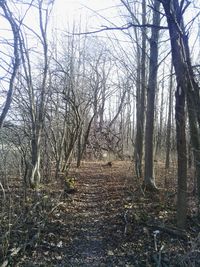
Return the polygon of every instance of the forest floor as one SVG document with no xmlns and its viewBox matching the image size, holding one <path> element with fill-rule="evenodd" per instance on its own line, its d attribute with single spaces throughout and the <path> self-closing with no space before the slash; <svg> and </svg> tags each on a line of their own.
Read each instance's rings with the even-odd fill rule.
<svg viewBox="0 0 200 267">
<path fill-rule="evenodd" d="M 155 173 L 157 178 L 157 184 L 161 189 L 159 193 L 151 193 L 143 192 L 140 181 L 134 176 L 132 162 L 113 162 L 112 168 L 101 162 L 92 162 L 84 163 L 80 169 L 72 169 L 70 175 L 76 179 L 76 193 L 68 195 L 64 194 L 61 183 L 50 183 L 46 186 L 42 187 L 37 195 L 29 190 L 26 204 L 23 199 L 22 185 L 14 179 L 10 184 L 9 188 L 2 197 L 2 207 L 0 211 L 0 267 L 11 266 L 15 267 L 48 266 L 85 267 L 104 266 L 113 267 L 122 266 L 126 267 L 135 266 L 200 266 L 200 226 L 195 215 L 194 195 L 188 194 L 190 208 L 188 214 L 187 228 L 184 232 L 175 228 L 176 179 L 175 168 L 166 172 L 162 163 L 157 161 Z"/>
</svg>

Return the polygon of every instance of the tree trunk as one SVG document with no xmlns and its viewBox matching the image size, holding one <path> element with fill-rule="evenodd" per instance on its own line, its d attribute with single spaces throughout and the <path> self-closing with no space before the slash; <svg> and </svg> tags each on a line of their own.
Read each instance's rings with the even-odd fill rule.
<svg viewBox="0 0 200 267">
<path fill-rule="evenodd" d="M 194 156 L 196 160 L 197 185 L 198 189 L 198 198 L 200 204 L 200 146 L 199 129 L 200 125 L 199 120 L 199 107 L 200 103 L 199 98 L 199 90 L 198 86 L 195 81 L 190 59 L 190 53 L 188 43 L 188 38 L 185 33 L 183 20 L 182 15 L 182 7 L 179 6 L 178 0 L 174 0 L 171 5 L 166 1 L 162 0 L 163 5 L 167 19 L 168 24 L 171 43 L 172 51 L 172 57 L 173 63 L 175 70 L 177 82 L 177 86 L 178 90 L 176 96 L 181 98 L 187 97 L 187 101 L 191 138 L 194 151 Z M 186 144 L 184 128 L 185 121 L 181 121 L 182 125 L 177 124 L 177 141 L 178 163 L 178 189 L 177 212 L 177 220 L 178 226 L 183 227 L 185 226 L 186 218 L 186 213 L 187 201 L 186 197 L 187 183 L 186 179 L 187 175 L 187 163 Z M 178 110 L 176 108 L 176 118 L 178 115 L 178 119 L 183 120 L 183 110 L 179 110 L 182 112 L 182 119 L 178 113 L 177 115 Z M 179 104 L 183 106 L 184 99 L 180 100 L 182 103 Z M 178 138 L 182 138 L 182 140 L 178 140 Z"/>
<path fill-rule="evenodd" d="M 163 119 L 164 103 L 164 97 L 165 81 L 164 77 L 165 69 L 164 67 L 163 69 L 163 74 L 161 90 L 161 96 L 160 111 L 156 113 L 158 113 L 160 117 L 159 118 L 159 123 L 157 133 L 156 153 L 155 154 L 159 156 L 162 152 L 163 142 Z M 159 90 L 157 90 L 157 100 L 158 98 Z"/>
<path fill-rule="evenodd" d="M 34 134 L 34 137 L 32 139 L 32 155 L 31 153 L 32 159 L 32 167 L 30 179 L 30 184 L 32 188 L 37 188 L 39 184 L 41 179 L 40 172 L 40 142 L 41 134 L 38 134 L 40 135 L 36 138 Z"/>
<path fill-rule="evenodd" d="M 166 145 L 166 155 L 165 168 L 168 169 L 169 169 L 170 165 L 170 158 L 171 142 L 171 129 L 172 113 L 172 82 L 172 77 L 173 65 L 171 64 L 170 78 L 169 91 L 169 97 L 168 114 L 167 128 Z"/>
<path fill-rule="evenodd" d="M 38 6 L 39 18 L 39 22 L 41 35 L 41 39 L 43 51 L 43 71 L 40 96 L 38 107 L 34 110 L 35 114 L 33 115 L 32 113 L 32 129 L 33 133 L 32 144 L 32 171 L 30 179 L 30 182 L 31 186 L 37 189 L 39 185 L 40 181 L 40 172 L 41 150 L 41 139 L 44 127 L 45 115 L 45 111 L 47 87 L 47 80 L 49 63 L 48 60 L 48 55 L 47 32 L 47 26 L 48 16 L 43 22 L 43 1 L 39 1 Z M 31 106 L 34 103 L 30 103 Z"/>
<path fill-rule="evenodd" d="M 187 154 L 186 143 L 185 122 L 185 94 L 183 90 L 178 86 L 177 85 L 176 98 L 176 107 L 175 114 L 176 120 L 176 134 L 177 144 L 178 166 L 178 187 L 177 208 L 177 223 L 180 228 L 184 228 L 186 220 L 187 208 Z"/>
<path fill-rule="evenodd" d="M 149 77 L 147 95 L 147 109 L 146 122 L 145 145 L 145 168 L 144 183 L 147 188 L 151 190 L 152 189 L 156 189 L 154 173 L 153 168 L 153 148 L 154 120 L 154 109 L 155 95 L 157 84 L 158 57 L 158 45 L 159 33 L 159 29 L 159 27 L 152 28 L 152 35 L 150 41 L 150 58 L 149 73 Z M 160 25 L 160 12 L 159 14 L 160 2 L 156 0 L 154 2 L 154 6 L 153 25 L 158 26 Z"/>
<path fill-rule="evenodd" d="M 176 132 L 177 146 L 178 168 L 178 187 L 177 210 L 177 223 L 179 227 L 183 228 L 185 227 L 187 210 L 187 157 L 186 143 L 185 124 L 185 97 L 187 90 L 187 84 L 188 84 L 186 75 L 187 71 L 185 67 L 185 58 L 181 43 L 182 42 L 178 27 L 175 22 L 175 14 L 171 13 L 170 5 L 165 2 L 164 7 L 167 18 L 171 40 L 172 54 L 172 58 L 177 80 L 176 103 L 175 118 L 176 116 Z"/>
<path fill-rule="evenodd" d="M 190 131 L 192 147 L 193 147 L 193 151 L 195 163 L 195 172 L 197 184 L 198 202 L 198 211 L 200 214 L 200 95 L 199 93 L 200 89 L 194 78 L 194 75 L 192 66 L 190 58 L 190 53 L 188 41 L 188 37 L 184 33 L 183 43 L 184 45 L 187 62 L 188 83 L 187 100 L 187 104 L 189 119 Z"/>
<path fill-rule="evenodd" d="M 137 93 L 136 91 L 137 96 L 136 113 L 137 117 L 136 121 L 137 125 L 136 135 L 135 146 L 135 166 L 137 177 L 142 177 L 142 164 L 143 152 L 144 130 L 145 106 L 146 81 L 146 48 L 147 32 L 145 27 L 142 31 L 142 42 L 141 65 L 140 62 L 140 57 L 138 63 L 137 85 Z M 145 25 L 146 23 L 146 0 L 142 0 L 142 24 Z M 138 57 L 139 55 L 141 53 L 138 53 Z M 138 49 L 140 49 L 139 46 Z M 140 85 L 141 82 L 141 87 Z"/>
<path fill-rule="evenodd" d="M 77 163 L 77 167 L 79 168 L 81 164 L 81 161 L 83 157 L 84 153 L 86 149 L 87 144 L 90 132 L 92 124 L 93 121 L 96 114 L 93 114 L 93 115 L 90 120 L 89 122 L 85 133 L 83 137 L 82 129 L 81 129 L 78 139 L 78 148 Z M 82 139 L 84 140 L 81 140 Z"/>
</svg>

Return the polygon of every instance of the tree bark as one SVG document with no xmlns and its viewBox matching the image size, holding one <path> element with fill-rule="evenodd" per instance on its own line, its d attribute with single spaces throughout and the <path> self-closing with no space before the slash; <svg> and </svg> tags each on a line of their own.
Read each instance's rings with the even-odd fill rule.
<svg viewBox="0 0 200 267">
<path fill-rule="evenodd" d="M 180 88 L 182 87 L 177 86 L 176 97 L 175 118 L 176 116 L 176 136 L 177 144 L 178 166 L 178 186 L 177 207 L 177 223 L 178 227 L 183 228 L 185 227 L 187 210 L 187 152 L 186 143 L 185 122 L 186 120 L 185 115 L 185 92 Z"/>
<path fill-rule="evenodd" d="M 77 158 L 77 168 L 79 168 L 81 164 L 81 161 L 83 157 L 84 151 L 85 153 L 87 143 L 89 136 L 93 120 L 96 114 L 94 114 L 91 118 L 89 122 L 85 133 L 83 134 L 81 129 L 78 139 L 78 148 L 77 155 L 78 153 Z M 81 139 L 83 139 L 82 141 L 81 143 Z M 85 136 L 82 136 L 83 135 Z"/>
<path fill-rule="evenodd" d="M 137 97 L 137 107 L 136 111 L 137 119 L 136 118 L 137 126 L 135 144 L 135 165 L 136 173 L 138 177 L 142 177 L 142 162 L 143 154 L 144 132 L 144 128 L 145 110 L 145 106 L 146 84 L 146 56 L 147 50 L 146 52 L 147 31 L 145 27 L 142 31 L 142 39 L 141 60 L 141 65 L 140 62 L 140 57 L 139 59 L 137 69 L 138 67 L 137 82 L 137 93 L 136 91 Z M 146 23 L 146 0 L 142 0 L 142 24 L 145 25 Z M 139 57 L 140 53 L 138 53 Z M 138 49 L 140 49 L 139 46 Z"/>
<path fill-rule="evenodd" d="M 171 142 L 171 129 L 172 113 L 172 77 L 173 65 L 171 64 L 170 78 L 169 89 L 169 98 L 168 113 L 167 128 L 166 145 L 166 153 L 165 168 L 168 169 L 169 169 L 170 165 L 170 158 Z"/>
<path fill-rule="evenodd" d="M 199 98 L 199 88 L 195 81 L 190 59 L 190 53 L 188 43 L 188 38 L 185 33 L 183 19 L 183 6 L 179 6 L 178 0 L 171 1 L 171 6 L 167 0 L 162 2 L 167 19 L 169 30 L 172 52 L 172 58 L 177 80 L 177 89 L 176 98 L 178 103 L 176 105 L 176 115 L 177 137 L 178 168 L 178 189 L 177 212 L 177 222 L 179 227 L 184 227 L 186 222 L 187 200 L 186 196 L 187 186 L 187 164 L 185 132 L 185 116 L 183 108 L 185 97 L 187 98 L 187 105 L 188 109 L 191 139 L 196 160 L 197 185 L 198 189 L 198 198 L 200 204 L 200 138 L 199 129 L 200 125 L 199 120 L 199 107 L 200 103 Z M 177 123 L 179 119 L 181 123 Z M 181 116 L 178 112 L 183 114 Z"/>
<path fill-rule="evenodd" d="M 144 183 L 147 188 L 152 189 L 156 189 L 154 173 L 153 168 L 153 150 L 154 118 L 154 111 L 155 95 L 157 84 L 158 59 L 158 45 L 159 33 L 159 29 L 159 27 L 152 28 L 152 35 L 150 41 L 150 58 L 149 73 L 149 77 L 147 95 L 146 129 L 145 136 L 145 166 Z M 160 2 L 156 0 L 154 2 L 154 6 L 153 25 L 158 26 L 160 25 L 160 12 L 159 14 Z"/>
</svg>

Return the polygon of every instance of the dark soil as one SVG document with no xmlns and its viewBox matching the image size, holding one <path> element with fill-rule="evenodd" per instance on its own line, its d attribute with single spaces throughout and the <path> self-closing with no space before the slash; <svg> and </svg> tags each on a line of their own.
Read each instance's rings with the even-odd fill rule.
<svg viewBox="0 0 200 267">
<path fill-rule="evenodd" d="M 168 184 L 167 189 L 162 189 L 158 194 L 143 192 L 140 181 L 133 177 L 132 162 L 114 162 L 111 166 L 93 162 L 84 164 L 79 170 L 73 169 L 69 175 L 76 178 L 76 192 L 72 194 L 64 194 L 60 182 L 50 184 L 41 188 L 39 193 L 28 192 L 29 197 L 26 203 L 22 201 L 22 193 L 20 183 L 17 187 L 16 181 L 13 181 L 13 186 L 6 194 L 6 198 L 10 197 L 10 205 L 1 209 L 1 235 L 0 260 L 0 266 L 65 266 L 82 267 L 105 266 L 111 267 L 120 266 L 200 266 L 200 238 L 198 234 L 200 227 L 192 212 L 196 213 L 193 204 L 193 196 L 190 196 L 190 210 L 188 218 L 188 225 L 186 231 L 181 231 L 175 228 L 175 202 L 176 194 L 175 187 L 176 183 L 173 172 L 166 173 L 160 164 L 159 167 L 158 186 L 163 188 Z M 10 218 L 7 210 L 10 209 Z M 7 225 L 10 220 L 10 226 Z"/>
</svg>

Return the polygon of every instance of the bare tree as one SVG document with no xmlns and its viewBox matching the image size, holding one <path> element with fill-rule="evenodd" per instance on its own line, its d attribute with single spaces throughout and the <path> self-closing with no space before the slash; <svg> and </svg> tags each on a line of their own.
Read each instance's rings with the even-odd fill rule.
<svg viewBox="0 0 200 267">
<path fill-rule="evenodd" d="M 137 119 L 136 117 L 137 125 L 136 131 L 135 150 L 135 166 L 138 177 L 142 177 L 142 165 L 143 153 L 144 133 L 144 129 L 145 107 L 145 102 L 147 85 L 146 82 L 146 67 L 147 59 L 146 61 L 147 53 L 146 47 L 147 37 L 147 31 L 145 27 L 142 30 L 142 37 L 141 58 L 141 64 L 139 60 L 138 65 L 139 71 L 137 81 L 138 79 L 137 86 Z M 146 0 L 142 0 L 142 24 L 145 25 L 147 21 L 146 14 Z"/>
<path fill-rule="evenodd" d="M 183 16 L 190 2 L 182 0 L 180 4 L 178 0 L 175 0 L 170 2 L 162 0 L 162 3 L 166 14 L 170 37 L 172 52 L 172 58 L 177 81 L 176 102 L 177 149 L 178 155 L 178 190 L 177 213 L 177 222 L 180 227 L 184 227 L 186 222 L 187 206 L 187 155 L 186 144 L 185 123 L 186 125 L 185 103 L 187 98 L 187 103 L 191 136 L 192 144 L 196 162 L 197 183 L 198 191 L 198 198 L 200 201 L 200 130 L 199 109 L 200 103 L 199 92 L 199 88 L 194 78 L 194 75 L 190 57 L 190 52 L 188 42 L 188 37 L 186 33 L 183 20 Z"/>
<path fill-rule="evenodd" d="M 22 77 L 24 77 L 23 83 L 25 83 L 28 90 L 28 94 L 29 108 L 31 123 L 31 165 L 30 184 L 33 188 L 37 188 L 40 182 L 41 177 L 40 173 L 41 151 L 41 142 L 44 125 L 45 115 L 46 109 L 45 111 L 47 97 L 48 81 L 49 58 L 48 53 L 47 28 L 49 15 L 52 9 L 52 5 L 47 5 L 46 8 L 42 0 L 38 2 L 38 7 L 37 5 L 39 24 L 40 30 L 40 34 L 36 33 L 33 29 L 27 28 L 39 39 L 42 51 L 42 55 L 41 59 L 42 63 L 42 69 L 40 70 L 41 74 L 40 79 L 41 77 L 39 88 L 34 88 L 37 87 L 36 82 L 33 77 L 34 69 L 31 63 L 30 54 L 28 47 L 26 47 L 26 39 L 23 32 L 20 30 L 20 43 L 22 59 L 23 69 L 24 73 Z"/>
<path fill-rule="evenodd" d="M 20 64 L 19 45 L 19 33 L 20 25 L 17 21 L 13 15 L 12 11 L 11 11 L 9 6 L 5 0 L 1 0 L 0 2 L 0 6 L 3 11 L 5 19 L 9 22 L 12 31 L 13 37 L 13 45 L 12 43 L 13 49 L 13 54 L 12 63 L 10 67 L 10 71 L 9 86 L 6 99 L 4 105 L 4 106 L 0 115 L 0 128 L 2 127 L 7 114 L 10 108 L 10 107 L 12 100 L 13 94 L 15 87 L 16 78 Z"/>
<path fill-rule="evenodd" d="M 136 173 L 138 177 L 142 177 L 142 164 L 143 154 L 144 132 L 145 106 L 146 90 L 147 87 L 146 82 L 146 75 L 147 53 L 147 28 L 144 26 L 139 29 L 141 32 L 141 37 L 142 41 L 140 43 L 140 36 L 136 27 L 133 27 L 136 41 L 137 59 L 137 65 L 136 88 L 136 126 L 135 147 L 135 153 L 134 151 Z M 121 0 L 122 4 L 125 6 L 131 17 L 133 23 L 139 26 L 140 24 L 139 20 L 136 16 L 136 12 L 133 11 L 133 9 L 128 1 Z M 146 0 L 142 0 L 142 25 L 147 25 L 147 15 Z M 135 5 L 135 11 L 136 9 L 136 3 Z"/>
<path fill-rule="evenodd" d="M 154 105 L 155 99 L 155 95 L 157 84 L 158 57 L 158 47 L 159 33 L 159 29 L 159 27 L 152 28 L 152 33 L 150 41 L 150 53 L 149 72 L 149 76 L 147 92 L 147 101 L 146 122 L 145 145 L 145 167 L 144 180 L 145 186 L 151 189 L 156 189 L 154 173 L 153 168 L 153 145 L 154 137 L 153 139 L 154 131 L 154 111 L 155 107 Z M 160 5 L 160 1 L 155 0 L 153 8 L 154 11 L 153 16 L 153 25 L 158 26 L 160 25 L 160 11 L 159 13 Z"/>
</svg>

